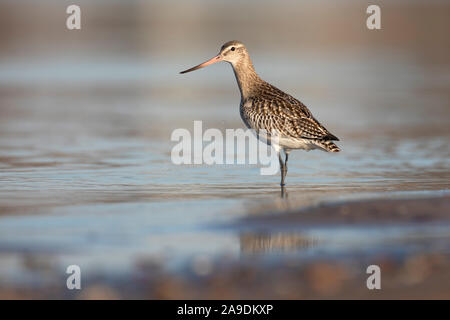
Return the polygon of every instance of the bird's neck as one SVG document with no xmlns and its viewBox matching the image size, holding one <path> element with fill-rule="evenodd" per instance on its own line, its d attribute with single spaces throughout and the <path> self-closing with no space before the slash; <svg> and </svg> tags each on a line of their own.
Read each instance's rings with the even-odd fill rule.
<svg viewBox="0 0 450 320">
<path fill-rule="evenodd" d="M 244 100 L 252 95 L 256 88 L 258 84 L 262 81 L 256 73 L 254 69 L 253 65 L 248 55 L 246 58 L 232 64 L 233 69 L 239 88 L 241 95 L 241 99 Z"/>
</svg>

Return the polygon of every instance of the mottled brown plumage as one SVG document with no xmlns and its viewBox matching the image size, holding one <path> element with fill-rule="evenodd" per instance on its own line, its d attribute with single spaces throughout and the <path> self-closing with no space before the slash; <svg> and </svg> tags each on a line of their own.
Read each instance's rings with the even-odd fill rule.
<svg viewBox="0 0 450 320">
<path fill-rule="evenodd" d="M 240 112 L 242 118 L 247 127 L 258 131 L 265 130 L 269 135 L 270 144 L 270 134 L 274 129 L 279 138 L 278 148 L 281 171 L 281 185 L 284 186 L 284 180 L 287 170 L 287 163 L 289 152 L 293 149 L 302 149 L 307 150 L 318 149 L 331 152 L 340 152 L 339 148 L 333 141 L 340 140 L 315 119 L 309 110 L 303 103 L 260 78 L 255 71 L 247 50 L 240 41 L 229 41 L 223 45 L 218 56 L 202 64 L 182 72 L 183 73 L 195 70 L 219 61 L 226 61 L 231 64 L 241 93 Z M 286 156 L 284 163 L 279 153 L 283 150 Z"/>
</svg>

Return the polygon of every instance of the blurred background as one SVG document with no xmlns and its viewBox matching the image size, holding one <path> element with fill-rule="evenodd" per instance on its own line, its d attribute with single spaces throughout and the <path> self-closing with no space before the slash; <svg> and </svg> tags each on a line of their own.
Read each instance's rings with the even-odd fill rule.
<svg viewBox="0 0 450 320">
<path fill-rule="evenodd" d="M 0 0 L 0 289 L 7 296 L 25 297 L 22 288 L 52 288 L 53 297 L 73 297 L 60 287 L 66 264 L 78 264 L 102 285 L 109 282 L 102 277 L 111 276 L 120 288 L 120 279 L 136 279 L 136 269 L 157 265 L 177 275 L 214 276 L 214 260 L 219 256 L 241 265 L 253 251 L 266 252 L 269 260 L 282 252 L 291 259 L 347 257 L 373 253 L 404 258 L 406 267 L 410 255 L 434 252 L 448 254 L 448 229 L 424 229 L 419 240 L 401 228 L 393 228 L 386 241 L 386 230 L 372 225 L 371 241 L 361 241 L 368 233 L 366 228 L 294 231 L 244 231 L 236 227 L 217 230 L 217 226 L 264 213 L 290 211 L 324 202 L 383 197 L 421 197 L 447 194 L 450 180 L 449 143 L 450 131 L 450 2 L 437 0 L 353 1 L 254 1 L 95 0 L 56 1 Z M 185 76 L 177 73 L 214 56 L 224 42 L 235 39 L 246 44 L 259 76 L 304 102 L 321 122 L 341 139 L 339 157 L 317 152 L 296 152 L 291 159 L 288 180 L 289 199 L 279 199 L 278 176 L 260 176 L 258 168 L 243 166 L 175 166 L 170 162 L 171 132 L 177 128 L 193 129 L 193 120 L 203 120 L 203 128 L 243 128 L 239 113 L 239 92 L 230 66 L 224 62 Z M 366 29 L 366 8 L 372 3 L 381 6 L 381 30 Z M 81 30 L 66 29 L 66 8 L 73 3 L 81 7 Z M 319 295 L 330 293 L 320 279 L 330 274 L 322 265 L 312 269 L 312 291 Z M 150 297 L 173 297 L 182 292 L 170 276 Z M 294 297 L 291 290 L 266 291 L 268 297 Z M 121 296 L 103 288 L 92 297 Z M 241 295 L 218 290 L 215 297 L 237 297 Z M 197 297 L 207 297 L 210 292 L 198 290 Z M 362 262 L 358 260 L 346 260 L 351 266 Z M 330 245 L 338 238 L 339 246 Z M 434 235 L 438 242 L 428 241 Z"/>
</svg>

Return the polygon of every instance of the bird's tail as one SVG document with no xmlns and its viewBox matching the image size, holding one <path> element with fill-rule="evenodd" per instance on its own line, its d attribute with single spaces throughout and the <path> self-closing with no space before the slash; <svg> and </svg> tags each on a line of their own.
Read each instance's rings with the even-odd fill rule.
<svg viewBox="0 0 450 320">
<path fill-rule="evenodd" d="M 340 152 L 340 149 L 333 141 L 329 140 L 321 140 L 320 142 L 319 140 L 319 144 L 325 151 L 332 152 Z"/>
</svg>

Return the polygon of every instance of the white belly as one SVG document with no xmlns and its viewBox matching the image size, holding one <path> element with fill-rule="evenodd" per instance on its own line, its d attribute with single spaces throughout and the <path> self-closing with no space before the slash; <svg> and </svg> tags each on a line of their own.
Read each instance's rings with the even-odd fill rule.
<svg viewBox="0 0 450 320">
<path fill-rule="evenodd" d="M 306 139 L 283 138 L 281 138 L 279 143 L 282 148 L 287 149 L 300 149 L 308 151 L 311 150 L 318 149 L 322 149 L 320 146 L 316 145 L 313 141 Z"/>
<path fill-rule="evenodd" d="M 281 149 L 300 149 L 308 151 L 311 150 L 317 149 L 326 151 L 318 145 L 314 143 L 314 141 L 307 139 L 302 139 L 286 137 L 282 137 L 277 141 L 278 145 L 279 146 L 273 145 L 273 147 L 278 150 Z M 269 144 L 273 144 L 269 141 L 272 139 L 267 139 L 267 137 L 264 131 L 260 131 L 258 138 L 265 143 Z"/>
</svg>

